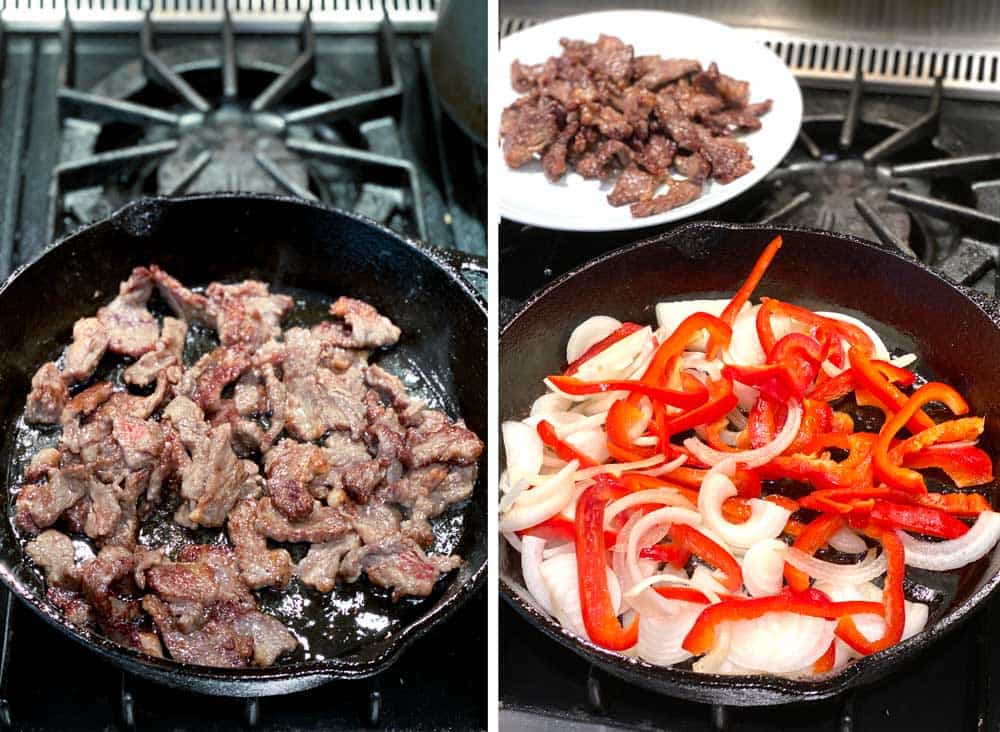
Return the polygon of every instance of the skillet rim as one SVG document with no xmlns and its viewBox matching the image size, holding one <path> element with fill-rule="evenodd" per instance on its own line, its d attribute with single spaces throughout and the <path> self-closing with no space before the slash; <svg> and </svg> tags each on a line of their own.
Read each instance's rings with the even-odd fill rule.
<svg viewBox="0 0 1000 732">
<path fill-rule="evenodd" d="M 688 670 L 657 666 L 604 649 L 568 631 L 529 602 L 516 588 L 507 571 L 500 567 L 498 554 L 498 581 L 500 595 L 520 616 L 549 637 L 588 661 L 627 681 L 671 695 L 703 703 L 750 706 L 766 706 L 826 699 L 886 677 L 959 627 L 984 606 L 1000 585 L 1000 569 L 986 579 L 981 587 L 943 617 L 932 627 L 879 653 L 853 661 L 835 674 L 816 681 L 801 681 L 779 676 L 703 674 Z M 1000 302 L 974 289 L 951 281 L 922 262 L 908 257 L 893 248 L 852 235 L 807 227 L 733 223 L 710 220 L 691 222 L 603 253 L 573 268 L 531 295 L 498 330 L 498 365 L 504 346 L 504 338 L 517 321 L 551 292 L 588 269 L 647 247 L 666 244 L 680 240 L 695 230 L 758 231 L 765 235 L 790 234 L 819 235 L 882 254 L 888 254 L 930 275 L 944 286 L 955 290 L 988 318 L 996 329 L 1000 329 Z M 492 540 L 505 542 L 499 534 Z"/>
<path fill-rule="evenodd" d="M 98 633 L 68 623 L 54 605 L 38 595 L 7 565 L 0 563 L 0 580 L 13 595 L 43 620 L 64 635 L 122 668 L 165 684 L 207 694 L 243 697 L 283 694 L 308 689 L 330 681 L 368 678 L 391 667 L 415 641 L 446 620 L 484 586 L 488 569 L 489 541 L 488 532 L 484 532 L 486 557 L 457 589 L 455 595 L 374 641 L 362 644 L 359 648 L 381 648 L 376 655 L 366 660 L 351 660 L 356 650 L 335 658 L 259 668 L 221 668 L 191 664 L 166 658 L 157 658 L 123 646 Z M 177 197 L 149 196 L 131 201 L 102 218 L 81 226 L 48 245 L 27 262 L 14 269 L 0 286 L 0 299 L 13 282 L 44 257 L 51 256 L 62 246 L 98 227 L 126 223 L 137 214 L 195 202 L 229 201 L 238 202 L 265 201 L 272 204 L 310 209 L 316 214 L 341 216 L 371 229 L 382 238 L 388 237 L 413 250 L 442 272 L 476 307 L 483 318 L 482 336 L 486 338 L 488 313 L 485 300 L 461 274 L 456 266 L 427 243 L 396 231 L 365 216 L 316 202 L 273 194 L 224 192 L 186 195 Z M 489 488 L 484 471 L 480 471 L 479 481 Z"/>
</svg>

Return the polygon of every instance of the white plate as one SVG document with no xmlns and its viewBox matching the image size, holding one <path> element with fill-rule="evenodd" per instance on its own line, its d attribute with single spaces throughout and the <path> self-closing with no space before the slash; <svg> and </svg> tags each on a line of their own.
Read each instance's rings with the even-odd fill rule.
<svg viewBox="0 0 1000 732">
<path fill-rule="evenodd" d="M 503 77 L 499 79 L 501 110 L 520 96 L 510 85 L 509 69 L 514 60 L 534 65 L 561 53 L 560 37 L 593 41 L 602 33 L 613 35 L 634 46 L 635 54 L 698 59 L 705 68 L 714 60 L 722 73 L 750 82 L 751 102 L 773 99 L 773 109 L 762 118 L 763 129 L 737 137 L 747 144 L 753 159 L 754 170 L 728 184 L 708 181 L 701 196 L 691 203 L 652 217 L 633 218 L 628 206 L 614 208 L 605 200 L 615 181 L 586 180 L 572 171 L 555 184 L 547 181 L 539 160 L 514 171 L 499 161 L 499 203 L 501 216 L 520 222 L 553 229 L 581 231 L 603 231 L 641 228 L 682 219 L 718 206 L 753 186 L 778 165 L 796 140 L 802 116 L 801 90 L 790 71 L 772 51 L 724 25 L 686 14 L 646 11 L 614 11 L 579 15 L 548 22 L 508 36 L 501 43 L 499 69 Z"/>
</svg>

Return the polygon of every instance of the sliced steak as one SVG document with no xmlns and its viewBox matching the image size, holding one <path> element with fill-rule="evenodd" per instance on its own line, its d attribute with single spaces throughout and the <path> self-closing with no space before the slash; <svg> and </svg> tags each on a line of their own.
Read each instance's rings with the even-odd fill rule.
<svg viewBox="0 0 1000 732">
<path fill-rule="evenodd" d="M 502 123 L 505 129 L 503 133 L 503 153 L 506 164 L 512 168 L 519 168 L 533 161 L 537 155 L 541 155 L 559 136 L 561 108 L 558 103 L 548 97 L 540 96 L 532 99 L 526 98 L 526 102 L 510 109 Z"/>
<path fill-rule="evenodd" d="M 109 345 L 110 336 L 104 325 L 96 317 L 78 319 L 73 327 L 73 341 L 66 349 L 64 357 L 63 377 L 66 382 L 70 384 L 84 381 L 92 375 L 96 369 Z"/>
<path fill-rule="evenodd" d="M 229 285 L 213 283 L 205 290 L 208 297 L 208 311 L 214 322 L 222 346 L 231 346 L 239 344 L 253 347 L 260 345 L 281 333 L 280 323 L 295 304 L 290 296 L 270 293 L 267 283 L 251 280 L 247 280 L 237 284 Z"/>
<path fill-rule="evenodd" d="M 319 493 L 324 498 L 326 491 L 312 488 L 314 482 L 328 474 L 330 467 L 324 449 L 312 444 L 305 444 L 286 439 L 281 441 L 265 455 L 265 472 L 267 479 L 267 491 L 275 508 L 291 521 L 302 521 L 313 511 L 314 494 Z"/>
<path fill-rule="evenodd" d="M 192 462 L 184 471 L 180 495 L 188 502 L 186 519 L 191 523 L 207 527 L 221 526 L 232 507 L 240 497 L 245 484 L 253 477 L 247 473 L 250 465 L 256 468 L 253 463 L 238 460 L 231 446 L 231 426 L 226 424 L 212 430 L 209 437 L 198 444 L 192 456 Z"/>
<path fill-rule="evenodd" d="M 176 396 L 166 407 L 163 412 L 164 419 L 169 421 L 177 432 L 185 448 L 193 452 L 197 446 L 207 439 L 210 429 L 209 425 L 204 421 L 204 413 L 198 405 L 184 396 Z"/>
<path fill-rule="evenodd" d="M 397 535 L 400 530 L 400 515 L 398 511 L 390 506 L 383 504 L 361 505 L 345 504 L 345 512 L 349 519 L 354 530 L 364 544 L 373 544 Z"/>
<path fill-rule="evenodd" d="M 146 306 L 153 289 L 153 278 L 150 271 L 142 266 L 133 270 L 128 280 L 120 284 L 118 296 L 106 306 L 98 310 L 97 317 L 108 333 L 109 339 L 108 347 L 112 352 L 134 357 L 138 357 L 154 348 L 159 337 L 159 328 L 155 319 Z"/>
<path fill-rule="evenodd" d="M 465 465 L 474 464 L 482 452 L 484 443 L 461 423 L 453 423 L 441 412 L 434 410 L 425 410 L 423 422 L 417 427 L 409 429 L 406 435 L 408 459 L 403 459 L 407 467 L 421 467 L 434 462 L 454 462 Z"/>
<path fill-rule="evenodd" d="M 626 168 L 616 181 L 614 188 L 607 197 L 610 204 L 614 206 L 623 206 L 639 201 L 651 199 L 661 183 L 656 177 L 640 169 L 634 162 Z"/>
<path fill-rule="evenodd" d="M 24 416 L 25 422 L 39 424 L 55 424 L 59 423 L 62 412 L 69 398 L 67 387 L 55 363 L 49 362 L 40 367 L 31 379 L 31 390 L 28 396 Z"/>
<path fill-rule="evenodd" d="M 670 139 L 660 134 L 652 134 L 644 143 L 637 145 L 637 149 L 634 155 L 634 160 L 637 165 L 648 173 L 659 179 L 667 175 L 671 165 L 675 160 L 677 145 Z"/>
<path fill-rule="evenodd" d="M 177 393 L 188 397 L 207 413 L 212 413 L 220 409 L 223 388 L 236 381 L 251 365 L 251 352 L 241 345 L 234 346 L 221 346 L 206 354 L 184 373 L 176 389 Z"/>
<path fill-rule="evenodd" d="M 144 354 L 134 363 L 126 369 L 123 375 L 125 382 L 140 387 L 146 387 L 158 380 L 162 376 L 174 385 L 179 382 L 183 373 L 182 356 L 188 327 L 185 321 L 170 317 L 164 317 L 160 337 L 154 349 Z"/>
<path fill-rule="evenodd" d="M 341 296 L 329 308 L 330 315 L 343 321 L 346 327 L 342 332 L 342 338 L 338 345 L 344 348 L 361 349 L 372 349 L 394 345 L 399 339 L 401 331 L 390 319 L 382 315 L 373 307 L 364 301 Z"/>
<path fill-rule="evenodd" d="M 702 68 L 700 63 L 696 60 L 675 58 L 665 59 L 659 56 L 650 55 L 635 57 L 633 64 L 633 72 L 637 79 L 636 83 L 644 88 L 655 91 L 678 79 L 700 72 Z"/>
<path fill-rule="evenodd" d="M 358 548 L 361 543 L 357 533 L 348 533 L 336 540 L 324 543 L 312 544 L 307 554 L 296 566 L 296 573 L 305 584 L 323 593 L 330 593 L 335 587 L 340 568 L 341 561 L 348 552 Z"/>
<path fill-rule="evenodd" d="M 75 562 L 75 550 L 71 539 L 61 532 L 50 529 L 40 534 L 26 545 L 25 549 L 30 558 L 43 569 L 47 585 L 75 591 L 80 586 L 81 574 Z"/>
<path fill-rule="evenodd" d="M 457 556 L 427 556 L 416 542 L 403 538 L 390 538 L 374 544 L 367 544 L 351 551 L 342 559 L 340 572 L 347 582 L 354 582 L 363 571 L 370 581 L 376 586 L 392 590 L 392 598 L 394 602 L 405 596 L 428 597 L 440 575 L 461 566 L 462 560 Z"/>
<path fill-rule="evenodd" d="M 275 541 L 294 543 L 321 543 L 335 540 L 351 529 L 351 523 L 339 508 L 325 506 L 316 501 L 313 510 L 305 521 L 293 523 L 277 510 L 269 497 L 264 497 L 257 504 L 256 528 L 261 534 Z"/>
<path fill-rule="evenodd" d="M 178 317 L 189 323 L 195 323 L 215 327 L 214 318 L 208 314 L 208 300 L 204 295 L 191 291 L 163 270 L 154 265 L 150 268 L 157 290 Z"/>
<path fill-rule="evenodd" d="M 432 518 L 440 514 L 448 507 L 469 497 L 474 489 L 478 473 L 476 465 L 460 466 L 435 463 L 430 465 L 412 470 L 390 486 L 385 498 L 410 509 L 411 517 L 424 518 Z"/>
<path fill-rule="evenodd" d="M 666 192 L 647 201 L 642 201 L 632 204 L 631 211 L 634 217 L 644 217 L 659 214 L 695 200 L 701 195 L 702 189 L 701 184 L 686 180 L 670 180 Z"/>
<path fill-rule="evenodd" d="M 268 549 L 266 538 L 256 529 L 256 501 L 246 499 L 238 502 L 230 512 L 227 524 L 229 537 L 233 543 L 237 560 L 243 580 L 252 590 L 264 587 L 283 587 L 287 585 L 292 573 L 292 559 L 285 549 Z"/>
<path fill-rule="evenodd" d="M 114 393 L 114 385 L 109 381 L 95 383 L 77 394 L 68 401 L 62 411 L 60 421 L 64 424 L 80 418 L 84 418 L 88 416 L 109 400 Z"/>
<path fill-rule="evenodd" d="M 77 626 L 87 628 L 93 626 L 94 622 L 93 610 L 90 605 L 79 593 L 62 589 L 57 587 L 48 587 L 45 597 L 62 612 L 66 621 Z"/>
<path fill-rule="evenodd" d="M 694 183 L 702 183 L 708 178 L 712 171 L 712 167 L 706 158 L 702 155 L 698 153 L 693 153 L 689 155 L 676 156 L 673 162 L 676 169 L 679 173 Z"/>
<path fill-rule="evenodd" d="M 744 175 L 753 169 L 753 164 L 747 146 L 740 141 L 730 138 L 714 137 L 705 141 L 701 148 L 701 152 L 711 165 L 712 169 L 712 177 L 722 183 L 728 183 Z"/>
<path fill-rule="evenodd" d="M 388 402 L 397 413 L 402 424 L 414 424 L 419 423 L 424 406 L 424 401 L 410 396 L 401 380 L 396 376 L 373 364 L 364 369 L 364 378 L 365 384 L 378 392 L 382 398 Z"/>
<path fill-rule="evenodd" d="M 15 523 L 21 530 L 32 534 L 52 525 L 62 513 L 79 501 L 88 491 L 90 472 L 84 465 L 62 469 L 49 469 L 46 482 L 29 484 L 22 487 L 16 498 L 16 508 Z"/>
</svg>

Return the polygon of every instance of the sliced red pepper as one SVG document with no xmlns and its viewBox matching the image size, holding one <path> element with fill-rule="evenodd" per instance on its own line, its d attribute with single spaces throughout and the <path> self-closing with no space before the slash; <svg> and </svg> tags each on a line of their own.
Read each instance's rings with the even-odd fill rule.
<svg viewBox="0 0 1000 732">
<path fill-rule="evenodd" d="M 838 515 L 823 514 L 809 523 L 793 543 L 793 547 L 811 555 L 828 543 L 831 537 L 845 525 L 845 519 Z M 808 588 L 809 580 L 806 573 L 785 562 L 784 574 L 789 585 L 793 590 L 802 591 Z"/>
<path fill-rule="evenodd" d="M 646 420 L 646 416 L 641 408 L 625 398 L 612 403 L 607 415 L 605 429 L 608 441 L 622 448 L 632 449 L 634 440 L 633 434 L 639 431 Z"/>
<path fill-rule="evenodd" d="M 663 428 L 666 434 L 661 434 L 661 439 L 667 439 L 671 436 L 694 428 L 700 425 L 714 422 L 728 415 L 738 404 L 738 399 L 733 392 L 732 382 L 724 378 L 717 381 L 710 381 L 708 385 L 709 398 L 702 405 L 676 416 L 667 418 Z"/>
<path fill-rule="evenodd" d="M 741 466 L 737 466 L 733 481 L 737 489 L 737 494 L 742 497 L 752 498 L 760 496 L 761 488 L 761 477 L 754 471 L 746 469 Z M 681 466 L 670 473 L 668 477 L 682 486 L 695 489 L 700 487 L 708 471 L 685 466 Z"/>
<path fill-rule="evenodd" d="M 729 552 L 714 541 L 692 527 L 684 524 L 672 524 L 669 530 L 670 537 L 679 546 L 685 548 L 693 554 L 725 574 L 725 579 L 721 584 L 732 592 L 738 591 L 742 585 L 742 572 L 739 564 Z"/>
<path fill-rule="evenodd" d="M 771 324 L 771 317 L 775 314 L 782 314 L 801 324 L 812 327 L 818 327 L 826 332 L 836 334 L 853 346 L 858 346 L 865 354 L 872 354 L 875 349 L 870 337 L 860 328 L 852 324 L 819 315 L 805 308 L 769 298 L 762 298 L 762 304 L 757 314 L 756 325 L 759 339 L 765 354 L 769 354 L 777 342 Z"/>
<path fill-rule="evenodd" d="M 707 444 L 714 449 L 725 452 L 735 452 L 740 451 L 740 447 L 734 447 L 723 440 L 721 436 L 722 431 L 726 429 L 728 425 L 728 419 L 724 417 L 705 426 L 704 431 L 704 439 Z"/>
<path fill-rule="evenodd" d="M 611 650 L 625 650 L 634 646 L 638 638 L 638 617 L 634 618 L 627 628 L 622 627 L 613 608 L 607 582 L 606 545 L 603 528 L 605 507 L 614 494 L 614 489 L 625 489 L 619 482 L 605 474 L 599 474 L 592 485 L 586 488 L 577 501 L 575 517 L 575 537 L 581 608 L 585 628 L 591 641 L 604 648 Z"/>
<path fill-rule="evenodd" d="M 858 629 L 852 618 L 848 616 L 842 617 L 836 627 L 836 635 L 856 651 L 864 655 L 869 655 L 892 646 L 901 640 L 905 622 L 905 596 L 904 592 L 905 558 L 903 545 L 893 530 L 883 530 L 876 533 L 881 541 L 887 560 L 887 569 L 883 592 L 883 608 L 881 612 L 885 620 L 886 629 L 882 638 L 873 642 L 868 640 Z"/>
<path fill-rule="evenodd" d="M 723 375 L 747 385 L 757 387 L 763 395 L 783 403 L 791 398 L 801 399 L 815 379 L 828 352 L 828 347 L 809 336 L 801 333 L 790 333 L 777 342 L 771 350 L 766 365 L 754 366 L 727 365 L 723 370 Z"/>
<path fill-rule="evenodd" d="M 737 316 L 754 291 L 766 272 L 770 264 L 783 244 L 782 236 L 778 235 L 767 245 L 744 282 L 722 312 L 720 319 L 732 326 Z"/>
<path fill-rule="evenodd" d="M 984 511 L 992 510 L 990 503 L 983 495 L 976 493 L 956 493 L 935 493 L 919 494 L 913 497 L 917 499 L 919 505 L 930 506 L 954 515 L 977 516 Z"/>
<path fill-rule="evenodd" d="M 930 507 L 897 504 L 877 499 L 870 513 L 871 520 L 876 524 L 883 527 L 900 529 L 945 539 L 954 539 L 967 533 L 969 527 L 960 520 L 947 513 Z"/>
<path fill-rule="evenodd" d="M 870 485 L 873 481 L 872 458 L 876 436 L 869 433 L 857 433 L 846 435 L 839 433 L 829 433 L 821 436 L 827 444 L 833 444 L 841 439 L 849 451 L 848 457 L 840 462 L 822 457 L 812 457 L 805 455 L 788 455 L 778 456 L 756 470 L 762 479 L 787 479 L 808 483 L 818 489 L 831 489 Z M 816 439 L 810 449 L 820 447 Z"/>
<path fill-rule="evenodd" d="M 826 652 L 818 659 L 813 663 L 813 670 L 814 674 L 820 674 L 828 672 L 832 670 L 834 666 L 836 658 L 836 641 L 832 641 Z"/>
<path fill-rule="evenodd" d="M 832 427 L 833 415 L 832 410 L 829 405 L 825 402 L 809 398 L 805 398 L 802 403 L 803 413 L 799 432 L 789 447 L 783 454 L 788 455 L 807 452 L 819 435 L 829 433 Z"/>
<path fill-rule="evenodd" d="M 777 421 L 777 408 L 771 400 L 761 395 L 754 403 L 748 416 L 747 430 L 749 434 L 751 447 L 757 449 L 773 442 L 778 430 Z"/>
<path fill-rule="evenodd" d="M 700 655 L 709 652 L 715 644 L 715 629 L 720 623 L 734 621 L 755 619 L 772 612 L 788 612 L 827 619 L 843 618 L 855 614 L 882 613 L 882 604 L 862 601 L 833 602 L 823 593 L 813 588 L 799 593 L 786 588 L 776 595 L 751 599 L 731 598 L 705 608 L 683 641 L 683 648 L 694 655 Z"/>
<path fill-rule="evenodd" d="M 660 544 L 640 549 L 639 558 L 654 560 L 660 562 L 668 563 L 678 568 L 683 568 L 689 560 L 692 552 L 687 548 L 676 543 L 669 544 Z"/>
<path fill-rule="evenodd" d="M 558 514 L 532 527 L 516 532 L 518 536 L 530 536 L 542 539 L 548 542 L 560 542 L 575 541 L 575 526 L 574 522 Z M 605 530 L 605 540 L 607 544 L 613 546 L 617 539 L 617 532 Z"/>
<path fill-rule="evenodd" d="M 983 434 L 985 423 L 982 417 L 967 417 L 942 422 L 918 433 L 892 447 L 889 454 L 894 463 L 898 463 L 911 454 L 919 452 L 930 446 L 944 443 L 976 441 Z"/>
<path fill-rule="evenodd" d="M 577 372 L 582 364 L 602 352 L 615 343 L 636 332 L 643 327 L 635 323 L 626 322 L 610 334 L 590 347 L 579 357 L 570 364 L 569 364 L 563 375 L 571 376 Z"/>
<path fill-rule="evenodd" d="M 856 347 L 852 347 L 849 352 L 849 356 L 852 366 L 852 371 L 857 387 L 865 389 L 887 408 L 893 412 L 898 411 L 906 403 L 906 396 L 885 376 L 868 356 Z M 934 422 L 926 413 L 918 409 L 913 414 L 907 421 L 906 425 L 913 434 L 933 426 Z"/>
<path fill-rule="evenodd" d="M 669 374 L 668 367 L 672 359 L 682 353 L 690 342 L 703 330 L 707 330 L 709 334 L 709 348 L 728 344 L 731 338 L 732 330 L 730 326 L 715 316 L 702 312 L 697 312 L 682 321 L 674 331 L 657 349 L 641 380 L 645 385 L 660 386 L 666 384 L 665 377 Z"/>
<path fill-rule="evenodd" d="M 979 493 L 909 493 L 884 486 L 885 485 L 816 490 L 800 499 L 800 503 L 803 508 L 830 513 L 848 514 L 859 509 L 872 510 L 876 499 L 937 509 L 950 514 L 968 516 L 975 516 L 985 510 L 991 510 L 990 503 Z"/>
<path fill-rule="evenodd" d="M 659 586 L 654 588 L 655 592 L 666 599 L 677 600 L 701 604 L 707 604 L 710 602 L 708 597 L 701 592 L 691 587 L 675 586 Z"/>
<path fill-rule="evenodd" d="M 808 394 L 814 399 L 828 402 L 835 401 L 844 397 L 855 389 L 855 385 L 852 371 L 849 369 L 836 376 L 817 384 Z"/>
<path fill-rule="evenodd" d="M 986 484 L 993 480 L 993 469 L 992 460 L 986 452 L 973 445 L 956 446 L 943 444 L 929 447 L 904 459 L 903 466 L 916 469 L 937 468 L 946 473 L 956 487 L 962 488 Z"/>
<path fill-rule="evenodd" d="M 968 412 L 968 405 L 959 393 L 948 385 L 938 382 L 930 382 L 920 387 L 905 403 L 896 414 L 886 421 L 879 434 L 873 453 L 873 465 L 877 476 L 889 486 L 911 492 L 927 492 L 923 477 L 916 471 L 894 464 L 888 455 L 892 440 L 904 425 L 908 425 L 913 416 L 925 405 L 931 402 L 941 402 L 955 414 L 961 416 Z"/>
<path fill-rule="evenodd" d="M 545 445 L 554 450 L 559 458 L 565 461 L 578 460 L 581 467 L 590 467 L 597 466 L 596 462 L 563 440 L 559 437 L 554 426 L 546 420 L 541 420 L 538 424 L 536 430 Z"/>
<path fill-rule="evenodd" d="M 639 447 L 623 448 L 609 441 L 607 447 L 610 455 L 617 461 L 626 463 L 631 462 L 635 462 L 647 459 L 657 454 L 656 448 L 645 448 Z"/>
<path fill-rule="evenodd" d="M 587 382 L 571 377 L 554 375 L 548 378 L 558 390 L 570 395 L 589 395 L 608 392 L 625 391 L 644 395 L 664 404 L 684 409 L 692 409 L 701 405 L 708 399 L 708 390 L 698 382 L 701 389 L 697 391 L 682 391 L 656 387 L 638 381 L 622 380 Z"/>
</svg>

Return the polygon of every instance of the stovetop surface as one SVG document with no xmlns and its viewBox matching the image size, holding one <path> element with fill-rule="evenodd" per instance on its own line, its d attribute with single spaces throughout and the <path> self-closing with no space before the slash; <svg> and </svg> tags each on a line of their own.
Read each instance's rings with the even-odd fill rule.
<svg viewBox="0 0 1000 732">
<path fill-rule="evenodd" d="M 878 241 L 887 232 L 911 247 L 919 257 L 952 278 L 996 296 L 1000 165 L 990 164 L 974 173 L 933 178 L 892 173 L 892 166 L 946 158 L 1000 154 L 1000 103 L 942 100 L 938 125 L 875 163 L 865 162 L 863 154 L 897 131 L 915 126 L 932 105 L 928 98 L 865 93 L 858 95 L 858 123 L 845 150 L 840 143 L 850 96 L 846 91 L 803 88 L 805 139 L 801 139 L 777 171 L 739 198 L 698 218 L 734 222 L 770 222 L 846 231 Z M 501 601 L 499 650 L 501 726 L 505 730 L 713 729 L 779 730 L 996 729 L 1000 718 L 992 698 L 991 682 L 1000 670 L 1000 654 L 992 652 L 993 637 L 1000 636 L 999 597 L 957 632 L 934 646 L 886 681 L 825 702 L 768 708 L 722 708 L 670 698 L 631 685 L 594 668 L 573 653 L 546 638 Z M 501 323 L 506 322 L 532 293 L 569 270 L 598 255 L 671 228 L 589 234 L 552 231 L 503 220 L 500 229 L 500 289 Z M 985 219 L 969 223 L 968 211 L 947 221 L 916 205 L 902 205 L 893 188 L 923 199 L 941 200 L 985 214 Z M 854 199 L 861 199 L 884 227 L 881 237 L 866 221 Z"/>
<path fill-rule="evenodd" d="M 124 674 L 51 628 L 15 601 L 10 610 L 9 643 L 0 641 L 0 702 L 7 700 L 15 729 L 260 729 L 264 730 L 381 728 L 403 730 L 462 730 L 486 727 L 486 601 L 484 589 L 442 625 L 415 642 L 390 669 L 372 680 L 334 683 L 296 695 L 250 701 L 201 696 L 157 686 Z M 0 280 L 42 251 L 52 239 L 139 195 L 158 192 L 161 157 L 92 170 L 84 167 L 60 178 L 55 169 L 139 145 L 162 145 L 162 137 L 179 137 L 182 145 L 197 124 L 170 130 L 61 120 L 56 92 L 67 75 L 67 34 L 7 34 L 1 36 L 3 85 L 0 94 L 0 137 L 6 144 L 0 166 Z M 387 107 L 306 129 L 321 143 L 335 143 L 406 161 L 418 176 L 415 190 L 397 168 L 380 164 L 342 166 L 326 160 L 309 160 L 309 190 L 322 200 L 373 215 L 383 212 L 387 225 L 416 236 L 412 194 L 419 192 L 425 223 L 424 240 L 437 246 L 480 256 L 486 255 L 484 155 L 434 106 L 427 73 L 428 34 L 396 34 L 394 52 L 402 89 Z M 236 37 L 240 97 L 222 103 L 217 89 L 222 48 L 221 35 L 156 33 L 157 53 L 203 92 L 214 108 L 245 114 L 250 100 L 302 51 L 295 36 Z M 141 76 L 139 34 L 98 34 L 75 33 L 69 87 L 85 93 L 102 93 L 182 114 L 190 112 L 177 98 L 164 100 Z M 315 74 L 275 110 L 364 93 L 388 83 L 377 34 L 316 34 Z M 238 137 L 214 152 L 217 161 L 245 142 Z M 470 271 L 468 277 L 485 297 L 486 275 Z M 0 591 L 0 622 L 4 618 L 8 594 Z M 66 190 L 83 187 L 83 193 L 67 201 Z M 315 180 L 329 174 L 333 183 Z"/>
</svg>

